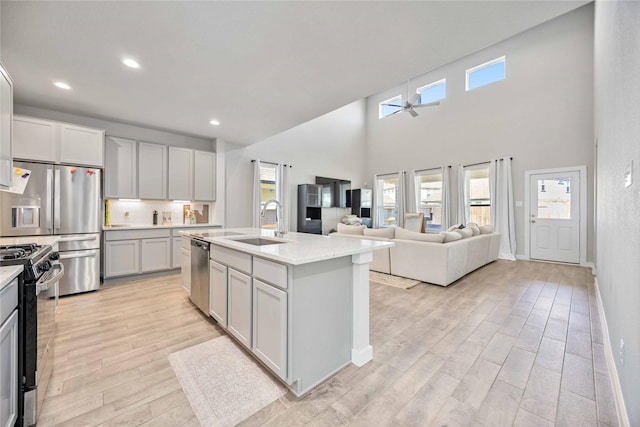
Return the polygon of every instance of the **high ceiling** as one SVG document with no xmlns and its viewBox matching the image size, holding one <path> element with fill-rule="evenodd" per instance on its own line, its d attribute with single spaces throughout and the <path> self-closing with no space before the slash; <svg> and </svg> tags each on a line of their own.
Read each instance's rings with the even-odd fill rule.
<svg viewBox="0 0 640 427">
<path fill-rule="evenodd" d="M 16 102 L 50 109 L 248 145 L 264 139 L 357 100 L 376 93 L 581 6 L 587 1 L 511 1 L 267 2 L 215 2 L 89 1 L 51 2 L 1 1 L 1 60 L 14 78 Z M 142 67 L 136 71 L 121 64 L 124 56 L 138 60 Z M 73 89 L 64 91 L 53 86 L 54 81 L 66 81 Z M 218 127 L 208 124 L 214 118 L 222 122 Z"/>
</svg>

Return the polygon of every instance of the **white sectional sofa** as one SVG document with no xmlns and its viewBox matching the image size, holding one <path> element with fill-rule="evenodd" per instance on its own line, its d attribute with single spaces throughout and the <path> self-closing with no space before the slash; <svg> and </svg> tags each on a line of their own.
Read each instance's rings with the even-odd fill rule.
<svg viewBox="0 0 640 427">
<path fill-rule="evenodd" d="M 370 270 L 418 280 L 443 286 L 447 286 L 467 274 L 497 259 L 500 241 L 500 234 L 491 232 L 441 243 L 445 236 L 412 232 L 402 229 L 391 228 L 378 232 L 371 230 L 367 233 L 364 229 L 354 226 L 341 226 L 339 223 L 338 232 L 331 235 L 343 237 L 376 240 L 386 240 L 394 242 L 395 246 L 390 248 L 374 252 L 373 261 L 370 265 Z M 423 241 L 414 239 L 428 239 L 436 241 Z"/>
</svg>

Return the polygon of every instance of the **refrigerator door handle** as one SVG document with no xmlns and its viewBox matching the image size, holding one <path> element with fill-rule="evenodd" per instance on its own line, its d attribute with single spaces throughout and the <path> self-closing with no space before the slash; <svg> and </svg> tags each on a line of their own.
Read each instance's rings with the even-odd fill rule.
<svg viewBox="0 0 640 427">
<path fill-rule="evenodd" d="M 59 259 L 62 260 L 68 259 L 83 258 L 88 257 L 95 258 L 97 255 L 97 251 L 93 250 L 87 250 L 89 251 L 85 251 L 66 253 L 60 253 L 60 255 Z"/>
<path fill-rule="evenodd" d="M 91 235 L 87 236 L 80 236 L 64 237 L 59 239 L 59 242 L 64 242 L 85 241 L 93 241 L 98 239 L 98 235 Z"/>
<path fill-rule="evenodd" d="M 60 228 L 60 174 L 60 170 L 56 168 L 55 173 L 55 177 L 54 200 L 54 229 L 56 230 Z"/>
<path fill-rule="evenodd" d="M 53 171 L 51 167 L 48 167 L 46 173 L 46 192 L 47 198 L 46 196 L 45 215 L 45 225 L 48 230 L 51 230 L 52 226 L 52 199 L 51 195 L 53 188 Z"/>
</svg>

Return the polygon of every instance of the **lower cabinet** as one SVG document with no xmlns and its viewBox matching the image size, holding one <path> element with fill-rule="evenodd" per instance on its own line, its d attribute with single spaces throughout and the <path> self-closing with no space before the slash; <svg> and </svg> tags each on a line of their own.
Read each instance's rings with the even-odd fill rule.
<svg viewBox="0 0 640 427">
<path fill-rule="evenodd" d="M 120 240 L 118 241 L 109 241 L 105 242 L 105 277 L 112 277 L 139 273 L 139 240 Z"/>
<path fill-rule="evenodd" d="M 252 345 L 252 336 L 251 332 L 252 324 L 252 278 L 248 275 L 228 267 L 228 330 L 233 335 L 243 344 L 250 349 Z"/>
<path fill-rule="evenodd" d="M 140 255 L 141 259 L 141 272 L 145 273 L 149 272 L 165 270 L 172 268 L 171 257 L 171 238 L 157 238 L 155 239 L 142 239 Z"/>
<path fill-rule="evenodd" d="M 0 327 L 0 359 L 2 367 L 0 370 L 0 400 L 2 403 L 2 411 L 0 411 L 0 426 L 13 426 L 18 416 L 18 349 L 18 310 L 14 310 L 12 314 L 7 319 Z"/>
<path fill-rule="evenodd" d="M 210 300 L 209 304 L 210 310 L 210 314 L 222 327 L 227 327 L 228 323 L 227 312 L 227 278 L 228 268 L 224 265 L 212 260 L 210 262 Z"/>
<path fill-rule="evenodd" d="M 181 237 L 173 237 L 172 250 L 172 268 L 180 268 L 182 265 L 181 259 L 182 239 Z"/>
<path fill-rule="evenodd" d="M 190 251 L 183 248 L 181 248 L 181 269 L 182 285 L 185 290 L 190 294 L 191 284 L 191 270 Z"/>
<path fill-rule="evenodd" d="M 261 281 L 253 278 L 253 351 L 255 355 L 280 377 L 286 380 L 287 369 L 287 293 Z"/>
</svg>

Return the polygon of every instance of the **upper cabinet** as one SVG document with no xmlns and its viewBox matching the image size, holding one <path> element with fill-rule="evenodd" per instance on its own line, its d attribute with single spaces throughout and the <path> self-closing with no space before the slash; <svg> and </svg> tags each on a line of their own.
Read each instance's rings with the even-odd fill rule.
<svg viewBox="0 0 640 427">
<path fill-rule="evenodd" d="M 136 161 L 137 153 L 137 148 L 136 141 L 127 139 L 108 136 L 106 140 L 105 153 L 104 188 L 104 194 L 105 198 L 138 198 L 137 175 L 137 165 Z"/>
<path fill-rule="evenodd" d="M 192 200 L 193 192 L 194 172 L 194 150 L 183 148 L 173 147 L 169 147 L 168 192 L 168 198 L 174 200 Z"/>
<path fill-rule="evenodd" d="M 196 201 L 215 201 L 216 197 L 216 153 L 199 151 L 194 151 L 194 184 L 193 199 Z"/>
<path fill-rule="evenodd" d="M 15 158 L 26 160 L 33 160 L 100 167 L 103 167 L 104 131 L 87 127 L 23 116 L 14 116 L 13 154 Z"/>
<path fill-rule="evenodd" d="M 163 200 L 167 198 L 167 147 L 163 145 L 144 142 L 138 142 L 138 197 L 142 199 L 150 199 Z"/>
<path fill-rule="evenodd" d="M 12 174 L 12 132 L 13 102 L 13 83 L 11 78 L 8 73 L 0 63 L 0 188 L 6 188 L 11 186 Z"/>
</svg>

